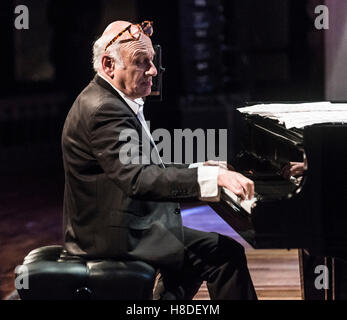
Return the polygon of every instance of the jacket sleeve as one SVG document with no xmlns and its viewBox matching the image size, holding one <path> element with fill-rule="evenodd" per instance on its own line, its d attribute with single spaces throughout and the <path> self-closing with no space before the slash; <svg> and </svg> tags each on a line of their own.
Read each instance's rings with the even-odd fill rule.
<svg viewBox="0 0 347 320">
<path fill-rule="evenodd" d="M 173 163 L 164 163 L 165 167 L 170 168 L 170 167 L 177 168 L 189 168 L 189 164 Z"/>
<path fill-rule="evenodd" d="M 129 114 L 125 115 L 118 110 L 114 104 L 109 103 L 101 105 L 92 117 L 90 127 L 90 141 L 93 153 L 105 173 L 127 196 L 148 201 L 177 201 L 191 199 L 198 200 L 200 192 L 197 176 L 197 169 L 189 169 L 186 167 L 181 167 L 171 166 L 164 168 L 152 163 L 148 153 L 144 151 L 147 148 L 139 135 L 140 129 L 136 119 Z M 132 139 L 123 139 L 126 136 Z"/>
</svg>

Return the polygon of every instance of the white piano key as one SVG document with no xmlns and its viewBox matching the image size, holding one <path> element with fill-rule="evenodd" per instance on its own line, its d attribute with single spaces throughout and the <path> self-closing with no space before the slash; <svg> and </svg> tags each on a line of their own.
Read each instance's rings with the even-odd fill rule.
<svg viewBox="0 0 347 320">
<path fill-rule="evenodd" d="M 243 200 L 239 197 L 229 190 L 225 188 L 222 188 L 223 192 L 236 204 L 241 207 L 249 214 L 251 214 L 252 210 L 252 209 L 255 205 L 258 199 L 256 198 L 258 197 L 254 197 L 251 199 Z"/>
</svg>

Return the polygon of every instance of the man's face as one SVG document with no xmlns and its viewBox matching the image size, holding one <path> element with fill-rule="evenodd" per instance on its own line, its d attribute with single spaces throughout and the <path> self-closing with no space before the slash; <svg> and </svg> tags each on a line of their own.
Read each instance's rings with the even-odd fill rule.
<svg viewBox="0 0 347 320">
<path fill-rule="evenodd" d="M 131 41 L 125 44 L 121 49 L 121 55 L 123 60 L 124 68 L 116 67 L 113 80 L 117 87 L 129 97 L 133 99 L 147 96 L 151 93 L 152 79 L 157 75 L 157 71 L 153 63 L 154 53 L 151 41 L 145 34 L 141 34 L 140 39 L 136 41 Z"/>
</svg>

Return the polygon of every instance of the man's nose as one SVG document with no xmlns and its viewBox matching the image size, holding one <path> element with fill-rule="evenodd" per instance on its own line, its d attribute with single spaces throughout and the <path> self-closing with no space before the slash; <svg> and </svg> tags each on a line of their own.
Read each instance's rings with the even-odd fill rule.
<svg viewBox="0 0 347 320">
<path fill-rule="evenodd" d="M 157 70 L 153 62 L 150 62 L 150 68 L 145 72 L 146 76 L 150 76 L 155 77 L 157 74 Z"/>
</svg>

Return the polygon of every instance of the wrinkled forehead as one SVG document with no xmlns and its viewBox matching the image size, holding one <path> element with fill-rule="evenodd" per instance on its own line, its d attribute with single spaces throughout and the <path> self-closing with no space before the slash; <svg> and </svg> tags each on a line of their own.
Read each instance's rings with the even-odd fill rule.
<svg viewBox="0 0 347 320">
<path fill-rule="evenodd" d="M 153 58 L 155 53 L 150 38 L 143 34 L 141 34 L 140 38 L 137 40 L 130 41 L 126 41 L 121 44 L 121 50 L 123 54 L 123 55 L 128 56 L 133 59 L 134 58 L 139 55 L 144 55 Z"/>
</svg>

